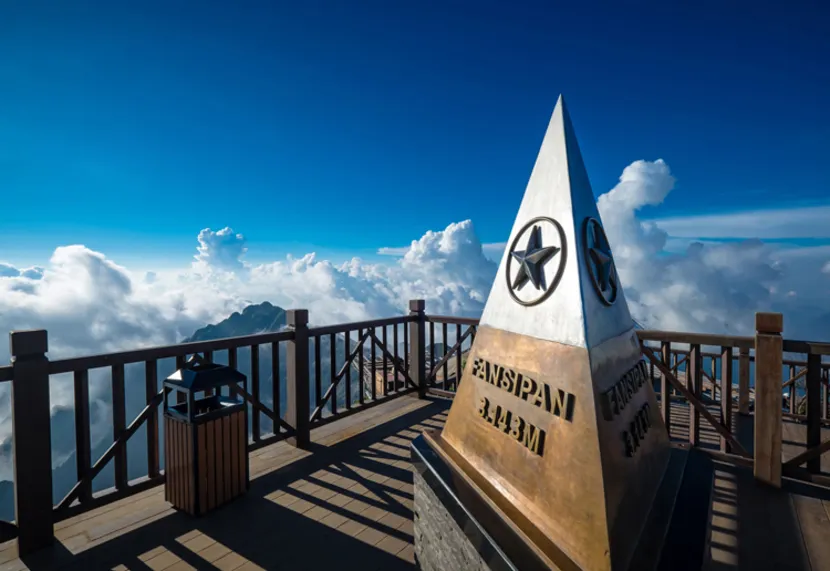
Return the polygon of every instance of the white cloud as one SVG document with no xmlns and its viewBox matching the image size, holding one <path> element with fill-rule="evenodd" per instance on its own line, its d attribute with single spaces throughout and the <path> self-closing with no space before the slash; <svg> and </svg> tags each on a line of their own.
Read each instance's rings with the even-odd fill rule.
<svg viewBox="0 0 830 571">
<path fill-rule="evenodd" d="M 43 268 L 35 266 L 29 268 L 19 269 L 5 262 L 0 262 L 0 278 L 9 277 L 23 277 L 35 280 L 41 278 L 43 273 Z"/>
<path fill-rule="evenodd" d="M 506 242 L 495 242 L 493 243 L 482 243 L 481 247 L 484 254 L 488 259 L 496 261 L 500 259 L 506 246 Z M 412 246 L 394 247 L 382 247 L 378 249 L 377 254 L 380 255 L 401 257 L 407 254 Z M 414 240 L 412 244 L 416 243 Z"/>
<path fill-rule="evenodd" d="M 233 230 L 227 227 L 215 232 L 208 228 L 201 230 L 197 238 L 199 243 L 198 253 L 195 257 L 196 261 L 215 267 L 231 271 L 242 270 L 243 266 L 242 258 L 247 250 L 244 236 L 233 232 Z"/>
<path fill-rule="evenodd" d="M 749 238 L 772 239 L 830 238 L 830 205 L 820 206 L 744 211 L 740 212 L 690 216 L 659 218 L 651 221 L 674 237 L 681 238 Z"/>
<path fill-rule="evenodd" d="M 720 243 L 687 242 L 685 249 L 677 253 L 678 241 L 673 239 L 678 229 L 696 228 L 702 217 L 653 221 L 641 221 L 636 214 L 642 207 L 659 205 L 673 188 L 674 179 L 665 163 L 660 160 L 653 162 L 637 161 L 625 168 L 618 185 L 599 198 L 598 205 L 633 315 L 647 327 L 658 329 L 740 334 L 752 334 L 754 312 L 766 310 L 785 312 L 785 334 L 798 337 L 830 338 L 830 317 L 819 300 L 830 292 L 830 283 L 819 274 L 821 249 L 798 256 L 795 250 L 782 250 L 757 239 Z M 765 220 L 753 212 L 737 216 L 739 229 L 751 219 Z M 715 224 L 711 223 L 702 234 L 712 236 Z M 747 236 L 762 234 L 768 230 L 759 228 L 754 232 L 746 231 Z M 734 236 L 737 232 L 722 232 L 722 236 Z M 726 219 L 713 216 L 706 219 L 722 221 Z"/>
</svg>

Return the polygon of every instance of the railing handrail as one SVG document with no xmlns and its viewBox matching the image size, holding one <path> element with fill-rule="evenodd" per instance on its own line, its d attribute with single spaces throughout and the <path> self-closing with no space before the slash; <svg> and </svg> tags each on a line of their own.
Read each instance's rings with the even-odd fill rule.
<svg viewBox="0 0 830 571">
<path fill-rule="evenodd" d="M 291 340 L 294 334 L 291 330 L 283 331 L 186 343 L 88 356 L 67 358 L 56 360 L 50 360 L 50 374 L 58 374 L 105 367 L 130 364 L 175 357 L 208 351 L 218 351 L 248 346 Z"/>
<path fill-rule="evenodd" d="M 282 331 L 224 338 L 206 341 L 200 341 L 93 355 L 50 360 L 50 375 L 106 367 L 114 365 L 130 364 L 179 356 L 207 351 L 220 351 L 232 348 L 286 341 L 293 339 L 293 331 L 287 329 Z M 640 341 L 650 341 L 754 349 L 754 337 L 658 330 L 636 330 Z M 345 333 L 360 329 L 393 325 L 404 325 L 412 322 L 414 318 L 410 314 L 393 317 L 313 327 L 308 329 L 310 337 L 323 335 Z M 830 343 L 784 339 L 784 352 L 826 355 L 830 355 Z M 425 321 L 440 324 L 454 324 L 466 326 L 477 326 L 480 320 L 475 318 L 425 314 Z M 11 381 L 13 368 L 9 366 L 0 366 L 0 382 Z M 785 360 L 784 365 L 806 366 L 806 361 Z M 675 353 L 688 354 L 688 349 L 672 349 Z M 714 356 L 708 352 L 703 352 L 706 357 Z"/>
<path fill-rule="evenodd" d="M 308 329 L 309 336 L 316 336 L 345 333 L 349 333 L 356 330 L 397 325 L 403 325 L 412 322 L 415 318 L 410 315 L 403 315 L 387 318 L 381 318 L 370 320 L 355 322 L 351 322 L 322 326 L 312 327 Z"/>
<path fill-rule="evenodd" d="M 723 335 L 717 334 L 691 333 L 671 331 L 655 330 L 637 330 L 637 335 L 641 341 L 655 341 L 695 345 L 728 347 L 750 349 L 754 348 L 754 337 Z"/>
</svg>

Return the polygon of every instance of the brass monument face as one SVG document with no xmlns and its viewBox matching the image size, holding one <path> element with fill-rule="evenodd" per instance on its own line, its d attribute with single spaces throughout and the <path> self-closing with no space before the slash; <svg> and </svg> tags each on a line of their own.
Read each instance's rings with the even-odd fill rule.
<svg viewBox="0 0 830 571">
<path fill-rule="evenodd" d="M 546 559 L 553 569 L 613 570 L 626 569 L 637 544 L 669 457 L 668 435 L 662 423 L 654 392 L 648 380 L 637 337 L 567 115 L 560 99 L 555 110 L 501 264 L 500 272 L 492 289 L 444 429 L 430 440 L 450 458 L 457 458 L 460 469 Z M 575 251 L 571 257 L 565 255 L 569 243 Z M 550 230 L 534 230 L 544 223 Z"/>
</svg>

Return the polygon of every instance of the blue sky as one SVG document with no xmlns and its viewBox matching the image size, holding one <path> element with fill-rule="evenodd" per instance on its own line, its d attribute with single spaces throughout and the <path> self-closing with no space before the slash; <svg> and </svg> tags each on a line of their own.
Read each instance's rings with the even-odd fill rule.
<svg viewBox="0 0 830 571">
<path fill-rule="evenodd" d="M 771 8 L 757 2 L 462 2 L 454 0 L 409 2 L 237 2 L 190 1 L 6 2 L 0 8 L 0 171 L 0 261 L 44 264 L 54 247 L 78 242 L 116 258 L 183 264 L 194 254 L 199 229 L 229 226 L 246 235 L 251 259 L 316 251 L 325 257 L 370 256 L 382 246 L 404 246 L 424 233 L 470 217 L 483 242 L 502 242 L 509 231 L 557 95 L 565 94 L 596 196 L 613 187 L 624 167 L 636 159 L 665 159 L 677 179 L 676 190 L 648 217 L 671 218 L 796 207 L 829 206 L 830 106 L 830 12 L 818 2 L 796 2 Z M 715 216 L 725 234 L 725 218 Z"/>
</svg>

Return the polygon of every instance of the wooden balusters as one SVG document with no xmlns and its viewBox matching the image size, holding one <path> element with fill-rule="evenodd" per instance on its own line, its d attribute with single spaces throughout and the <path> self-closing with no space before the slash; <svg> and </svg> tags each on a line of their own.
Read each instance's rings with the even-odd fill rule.
<svg viewBox="0 0 830 571">
<path fill-rule="evenodd" d="M 417 393 L 420 398 L 425 398 L 427 391 L 425 364 L 426 353 L 425 348 L 425 304 L 424 300 L 411 300 L 409 305 L 410 311 L 410 315 L 413 319 L 409 325 L 409 357 L 408 368 L 410 377 L 417 387 Z"/>
<path fill-rule="evenodd" d="M 251 389 L 250 393 L 255 403 L 260 403 L 260 364 L 259 345 L 255 344 L 251 346 L 251 352 L 250 356 L 251 362 Z M 251 425 L 252 437 L 254 442 L 259 442 L 261 438 L 260 416 L 260 412 L 256 406 L 248 406 L 251 417 Z"/>
<path fill-rule="evenodd" d="M 388 392 L 388 371 L 387 352 L 383 350 L 382 361 L 382 373 L 384 392 L 385 396 Z M 385 325 L 382 329 L 382 340 L 381 344 L 385 350 L 387 347 L 387 337 L 386 328 Z M 395 388 L 393 383 L 392 388 L 393 392 Z"/>
<path fill-rule="evenodd" d="M 336 346 L 336 335 L 333 333 L 329 335 L 329 367 L 330 371 L 329 386 L 330 387 L 334 385 L 337 371 Z M 331 414 L 336 416 L 338 407 L 337 396 L 337 390 L 335 386 L 332 392 L 329 402 L 331 409 Z"/>
<path fill-rule="evenodd" d="M 237 347 L 232 347 L 228 349 L 228 367 L 238 370 L 238 358 Z M 247 392 L 248 387 L 244 387 Z"/>
<path fill-rule="evenodd" d="M 272 381 L 272 385 L 274 420 L 274 434 L 279 434 L 281 430 L 279 423 L 281 416 L 281 389 L 280 366 L 280 360 L 279 341 L 271 342 L 272 369 L 271 373 Z"/>
<path fill-rule="evenodd" d="M 670 431 L 671 425 L 671 399 L 672 391 L 671 384 L 665 374 L 661 372 L 661 409 L 663 421 L 666 429 Z M 671 367 L 672 352 L 670 342 L 661 342 L 661 360 L 667 367 Z"/>
<path fill-rule="evenodd" d="M 160 472 L 159 435 L 159 413 L 157 409 L 148 416 L 147 421 L 146 436 L 148 472 L 148 477 L 153 478 L 158 477 Z M 157 367 L 157 360 L 150 360 L 145 362 L 145 399 L 148 404 L 155 398 L 158 392 Z"/>
<path fill-rule="evenodd" d="M 455 354 L 456 370 L 455 379 L 451 388 L 447 387 L 448 390 L 457 391 L 459 382 L 462 375 L 462 364 L 463 344 L 460 344 Z M 456 329 L 455 336 L 456 340 L 462 339 L 461 326 L 460 324 L 456 324 Z"/>
<path fill-rule="evenodd" d="M 396 390 L 401 390 L 406 389 L 406 385 L 405 380 L 402 384 L 400 380 L 400 375 L 398 371 L 399 362 L 398 337 L 398 324 L 393 327 L 393 342 L 394 348 L 393 357 L 395 365 L 394 373 L 395 385 Z"/>
<path fill-rule="evenodd" d="M 205 361 L 213 363 L 213 351 L 203 351 L 203 356 L 205 360 Z M 209 389 L 205 391 L 205 396 L 212 396 L 214 393 L 213 389 Z"/>
<path fill-rule="evenodd" d="M 795 379 L 797 373 L 797 369 L 794 365 L 790 365 L 789 368 L 788 387 L 789 401 L 789 410 L 790 414 L 795 414 L 797 411 L 797 400 L 796 385 L 797 381 Z"/>
<path fill-rule="evenodd" d="M 318 335 L 313 337 L 314 349 L 314 360 L 315 376 L 314 380 L 315 392 L 315 407 L 319 407 L 322 403 L 323 390 L 322 387 L 322 377 L 321 354 L 321 336 Z"/>
<path fill-rule="evenodd" d="M 721 385 L 721 420 L 729 432 L 733 431 L 732 420 L 732 356 L 733 352 L 732 347 L 721 347 L 721 373 L 720 377 Z M 727 439 L 721 436 L 720 441 L 720 447 L 723 452 L 731 452 L 731 447 Z M 715 368 L 713 365 L 713 379 L 717 378 L 714 373 Z"/>
<path fill-rule="evenodd" d="M 359 402 L 362 406 L 365 402 L 365 377 L 364 348 L 365 347 L 361 346 L 358 353 L 359 388 Z M 367 330 L 362 329 L 358 329 L 358 343 L 360 343 Z"/>
<path fill-rule="evenodd" d="M 377 399 L 377 383 L 376 360 L 376 345 L 371 337 L 369 340 L 370 344 L 370 375 L 372 386 L 372 397 L 373 401 Z M 383 383 L 381 387 L 381 395 L 385 397 L 386 393 L 385 383 Z M 371 333 L 374 334 L 376 330 L 375 328 L 371 328 Z"/>
<path fill-rule="evenodd" d="M 76 472 L 78 481 L 83 481 L 92 465 L 91 454 L 88 377 L 88 369 L 74 371 L 74 383 L 76 462 Z M 88 501 L 92 498 L 91 482 L 87 482 L 80 491 L 78 499 L 81 503 Z"/>
<path fill-rule="evenodd" d="M 806 390 L 806 409 L 807 423 L 806 446 L 808 450 L 821 445 L 821 421 L 822 409 L 821 396 L 822 392 L 821 373 L 821 355 L 810 353 L 807 357 Z M 807 469 L 811 472 L 816 473 L 820 472 L 821 464 L 821 456 L 807 460 Z"/>
<path fill-rule="evenodd" d="M 350 334 L 347 330 L 344 335 L 345 338 L 344 343 L 344 365 L 346 368 L 344 378 L 345 385 L 344 389 L 345 397 L 345 404 L 346 410 L 350 410 L 352 407 L 351 382 L 351 377 L 352 363 L 347 361 L 351 353 L 350 342 Z"/>
<path fill-rule="evenodd" d="M 442 358 L 446 356 L 449 348 L 448 345 L 448 327 L 447 323 L 442 323 L 442 346 L 443 348 L 441 356 Z M 444 362 L 442 370 L 443 376 L 443 387 L 445 390 L 449 390 L 448 381 L 448 360 L 444 358 Z"/>
<path fill-rule="evenodd" d="M 429 362 L 429 368 L 426 370 L 431 371 L 436 361 L 435 354 L 435 331 L 434 322 L 429 321 L 429 353 L 430 357 Z M 434 384 L 435 381 L 434 376 L 429 380 L 430 384 Z"/>
<path fill-rule="evenodd" d="M 126 426 L 126 422 L 124 364 L 112 365 L 112 408 L 113 430 L 113 441 L 116 442 L 122 439 Z M 126 442 L 122 442 L 114 456 L 115 486 L 117 490 L 122 490 L 126 488 L 128 484 L 127 459 L 127 451 Z"/>
<path fill-rule="evenodd" d="M 739 390 L 738 401 L 739 414 L 745 415 L 749 415 L 750 411 L 750 360 L 749 349 L 741 347 L 739 351 L 739 365 L 738 386 Z"/>
<path fill-rule="evenodd" d="M 686 385 L 691 394 L 699 400 L 702 392 L 702 360 L 700 344 L 691 344 L 686 369 Z M 700 411 L 689 403 L 689 441 L 690 445 L 695 446 L 699 444 L 700 440 Z"/>
</svg>

